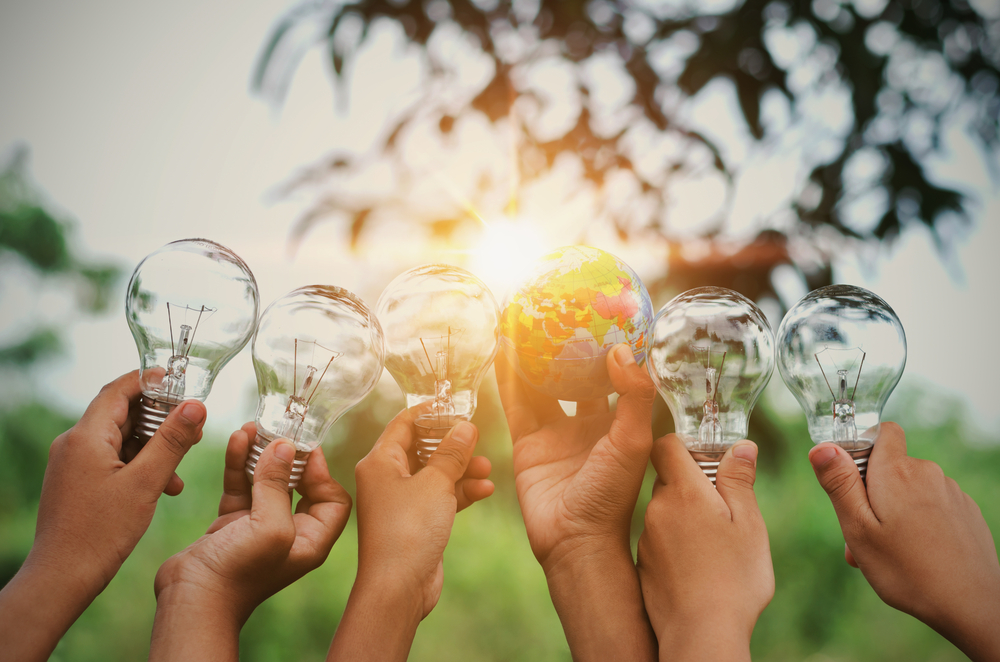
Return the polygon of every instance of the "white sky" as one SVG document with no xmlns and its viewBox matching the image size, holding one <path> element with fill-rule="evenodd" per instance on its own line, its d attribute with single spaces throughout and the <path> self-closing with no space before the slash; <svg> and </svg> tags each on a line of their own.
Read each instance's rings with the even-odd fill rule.
<svg viewBox="0 0 1000 662">
<path fill-rule="evenodd" d="M 266 203 L 267 192 L 297 169 L 338 146 L 361 148 L 379 131 L 395 93 L 412 87 L 417 73 L 411 58 L 400 63 L 391 40 L 376 43 L 352 74 L 351 117 L 337 116 L 322 54 L 313 52 L 297 73 L 287 103 L 279 116 L 248 93 L 250 70 L 271 24 L 286 6 L 286 0 L 149 3 L 131 3 L 120 0 L 6 2 L 0 10 L 0 147 L 22 140 L 32 148 L 32 175 L 77 224 L 86 254 L 115 260 L 129 268 L 160 245 L 184 237 L 205 236 L 232 248 L 248 262 L 258 279 L 263 305 L 301 284 L 329 283 L 347 287 L 373 305 L 381 287 L 392 275 L 393 264 L 368 265 L 345 250 L 340 227 L 320 225 L 293 261 L 284 249 L 292 225 L 307 199 L 274 205 Z M 991 348 L 1000 322 L 995 301 L 1000 275 L 1000 203 L 979 154 L 960 130 L 949 136 L 950 153 L 937 167 L 942 176 L 979 192 L 981 204 L 973 210 L 976 228 L 956 245 L 962 275 L 957 278 L 941 263 L 925 231 L 910 231 L 877 263 L 846 255 L 837 274 L 840 280 L 870 287 L 894 307 L 908 333 L 909 357 L 903 385 L 934 385 L 968 403 L 981 426 L 993 430 L 1000 421 L 994 375 L 1000 374 L 1000 354 Z M 111 315 L 71 326 L 71 352 L 40 378 L 42 388 L 66 408 L 81 409 L 107 380 L 138 365 L 120 303 Z M 255 389 L 248 348 L 223 371 L 208 401 L 211 425 L 228 430 L 252 416 Z M 26 273 L 6 272 L 0 282 L 0 340 L 9 339 L 27 319 L 23 313 L 39 296 L 55 312 L 31 314 L 55 320 L 64 309 L 58 292 L 39 292 Z"/>
</svg>

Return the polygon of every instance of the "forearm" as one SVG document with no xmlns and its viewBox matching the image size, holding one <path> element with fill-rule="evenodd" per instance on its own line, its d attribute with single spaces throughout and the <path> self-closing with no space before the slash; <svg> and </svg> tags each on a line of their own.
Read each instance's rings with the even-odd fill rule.
<svg viewBox="0 0 1000 662">
<path fill-rule="evenodd" d="M 678 619 L 658 633 L 659 647 L 659 661 L 664 662 L 682 660 L 686 662 L 750 662 L 749 634 L 739 627 L 728 627 L 722 622 L 708 621 L 688 624 Z"/>
<path fill-rule="evenodd" d="M 361 578 L 359 573 L 328 653 L 327 661 L 365 661 L 382 662 L 403 661 L 407 659 L 417 627 L 423 615 L 421 603 L 411 593 L 390 582 L 370 581 Z"/>
<path fill-rule="evenodd" d="M 204 593 L 173 587 L 162 590 L 157 597 L 157 605 L 151 640 L 149 660 L 158 662 L 174 660 L 193 661 L 239 661 L 239 636 L 242 624 L 241 619 L 228 613 L 226 608 L 232 605 L 210 601 Z"/>
<path fill-rule="evenodd" d="M 552 600 L 561 621 L 574 660 L 655 660 L 657 651 L 656 640 L 644 607 L 638 575 L 628 546 L 614 550 L 587 551 L 579 550 L 558 560 L 553 566 L 546 569 L 546 576 Z"/>
<path fill-rule="evenodd" d="M 981 595 L 978 599 L 968 592 L 960 607 L 951 610 L 940 619 L 922 619 L 951 642 L 975 662 L 1000 660 L 1000 631 L 996 628 L 1000 620 L 1000 586 L 994 584 L 981 586 Z"/>
</svg>

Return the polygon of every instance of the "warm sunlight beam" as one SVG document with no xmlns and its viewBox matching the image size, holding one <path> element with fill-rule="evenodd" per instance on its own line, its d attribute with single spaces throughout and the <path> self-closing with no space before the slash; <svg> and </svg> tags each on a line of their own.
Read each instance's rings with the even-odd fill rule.
<svg viewBox="0 0 1000 662">
<path fill-rule="evenodd" d="M 500 219 L 483 226 L 483 230 L 479 241 L 469 252 L 469 268 L 489 286 L 500 302 L 509 288 L 529 271 L 537 259 L 543 255 L 549 247 L 544 244 L 540 235 L 532 224 L 522 219 Z"/>
</svg>

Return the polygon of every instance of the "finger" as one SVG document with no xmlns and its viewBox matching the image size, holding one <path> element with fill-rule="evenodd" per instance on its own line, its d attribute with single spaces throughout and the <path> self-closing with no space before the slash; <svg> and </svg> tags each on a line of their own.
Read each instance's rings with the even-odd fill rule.
<svg viewBox="0 0 1000 662">
<path fill-rule="evenodd" d="M 297 534 L 309 539 L 324 558 L 343 531 L 348 521 L 352 505 L 352 497 L 330 475 L 322 450 L 316 449 L 311 453 L 297 489 L 303 497 L 296 508 L 295 522 Z"/>
<path fill-rule="evenodd" d="M 636 364 L 631 348 L 628 344 L 618 344 L 608 353 L 607 364 L 612 383 L 619 395 L 613 423 L 609 432 L 609 438 L 614 446 L 622 452 L 622 456 L 630 463 L 633 471 L 644 472 L 652 448 L 652 409 L 656 393 L 654 385 L 646 370 Z"/>
<path fill-rule="evenodd" d="M 292 443 L 284 439 L 279 439 L 268 444 L 262 452 L 254 471 L 253 494 L 250 521 L 279 529 L 283 526 L 291 527 L 294 539 L 294 526 L 291 519 L 291 497 L 288 485 L 293 461 L 295 457 L 295 448 Z"/>
<path fill-rule="evenodd" d="M 508 423 L 513 443 L 539 429 L 545 422 L 556 420 L 565 415 L 557 400 L 536 392 L 528 393 L 527 388 L 502 350 L 493 361 L 501 402 Z"/>
<path fill-rule="evenodd" d="M 754 492 L 758 447 L 751 441 L 740 441 L 726 451 L 720 462 L 716 477 L 717 491 L 729 507 L 733 520 L 759 513 L 759 509 Z"/>
<path fill-rule="evenodd" d="M 844 554 L 846 562 L 850 565 L 855 568 L 860 568 L 852 553 L 848 545 L 845 542 Z"/>
<path fill-rule="evenodd" d="M 495 490 L 495 486 L 493 482 L 487 479 L 461 479 L 456 487 L 457 507 L 457 511 L 463 510 L 476 502 L 487 498 L 493 494 Z"/>
<path fill-rule="evenodd" d="M 809 460 L 820 484 L 827 493 L 833 505 L 846 540 L 849 543 L 877 520 L 870 506 L 866 489 L 857 466 L 845 450 L 833 443 L 827 442 L 815 446 L 809 453 Z"/>
<path fill-rule="evenodd" d="M 112 441 L 116 454 L 121 454 L 121 441 L 124 437 L 122 431 L 128 425 L 130 405 L 141 395 L 139 371 L 136 370 L 121 376 L 104 386 L 90 404 L 77 425 L 91 432 L 81 438 L 107 439 Z M 117 434 L 101 434 L 112 430 L 117 428 Z"/>
<path fill-rule="evenodd" d="M 191 447 L 201 439 L 203 427 L 207 413 L 205 406 L 197 400 L 188 400 L 176 407 L 170 413 L 153 436 L 137 455 L 122 471 L 140 481 L 144 486 L 154 490 L 157 495 L 165 489 L 181 460 Z"/>
<path fill-rule="evenodd" d="M 184 487 L 184 482 L 175 472 L 169 480 L 167 485 L 164 489 L 163 493 L 169 496 L 176 496 L 180 494 Z"/>
<path fill-rule="evenodd" d="M 220 500 L 218 512 L 220 516 L 231 513 L 250 509 L 252 504 L 252 485 L 246 471 L 246 461 L 248 456 L 251 437 L 247 433 L 248 426 L 246 425 L 231 434 L 226 450 L 223 483 L 223 494 Z"/>
<path fill-rule="evenodd" d="M 490 460 L 483 456 L 474 456 L 469 464 L 462 479 L 484 479 L 489 478 L 492 468 Z"/>
<path fill-rule="evenodd" d="M 223 528 L 232 522 L 248 515 L 249 511 L 246 510 L 228 513 L 217 518 L 210 526 L 206 532 L 206 534 L 211 534 Z"/>
<path fill-rule="evenodd" d="M 308 512 L 313 505 L 324 503 L 334 503 L 351 508 L 352 504 L 352 499 L 345 489 L 331 477 L 325 457 L 320 449 L 315 449 L 309 456 L 306 467 L 299 484 L 296 489 L 303 496 L 295 512 Z"/>
<path fill-rule="evenodd" d="M 368 465 L 380 465 L 384 463 L 389 463 L 396 467 L 401 476 L 411 476 L 421 464 L 416 458 L 416 450 L 414 434 L 414 411 L 405 408 L 391 420 L 366 457 L 359 462 L 358 468 Z"/>
<path fill-rule="evenodd" d="M 878 475 L 888 466 L 893 465 L 908 454 L 905 434 L 900 426 L 892 422 L 885 422 L 880 425 L 880 429 L 869 459 L 868 473 Z"/>
<path fill-rule="evenodd" d="M 466 421 L 460 421 L 445 436 L 429 459 L 426 468 L 441 472 L 452 484 L 457 483 L 463 476 L 471 460 L 478 436 L 478 430 L 474 424 Z"/>
<path fill-rule="evenodd" d="M 701 485 L 703 481 L 706 487 L 711 490 L 711 484 L 693 458 L 678 435 L 671 433 L 655 441 L 652 449 L 651 460 L 660 480 L 666 487 L 685 483 Z"/>
</svg>

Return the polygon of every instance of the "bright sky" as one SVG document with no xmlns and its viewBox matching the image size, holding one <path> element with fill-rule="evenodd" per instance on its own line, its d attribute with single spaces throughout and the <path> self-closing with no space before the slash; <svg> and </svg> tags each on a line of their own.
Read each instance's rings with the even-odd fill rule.
<svg viewBox="0 0 1000 662">
<path fill-rule="evenodd" d="M 299 168 L 338 147 L 361 149 L 378 133 L 397 93 L 411 88 L 420 71 L 390 37 L 376 39 L 351 74 L 350 116 L 338 116 L 321 52 L 312 52 L 298 72 L 280 115 L 248 94 L 251 67 L 272 22 L 286 8 L 286 0 L 149 3 L 132 3 L 119 0 L 7 2 L 0 11 L 0 86 L 4 100 L 0 123 L 0 148 L 20 140 L 32 148 L 32 175 L 77 224 L 86 254 L 115 260 L 129 269 L 145 255 L 174 239 L 204 235 L 233 249 L 247 261 L 258 279 L 263 305 L 301 284 L 330 282 L 354 291 L 373 306 L 381 287 L 401 268 L 392 259 L 369 265 L 346 250 L 341 227 L 320 224 L 293 260 L 285 249 L 291 226 L 310 198 L 272 205 L 267 194 Z M 924 231 L 909 231 L 884 258 L 844 255 L 837 278 L 873 289 L 895 308 L 908 334 L 909 357 L 903 385 L 933 385 L 969 403 L 980 425 L 993 430 L 1000 421 L 999 390 L 992 376 L 1000 373 L 1000 354 L 990 349 L 1000 323 L 994 290 L 1000 281 L 1000 203 L 980 155 L 959 129 L 948 136 L 949 153 L 936 167 L 942 178 L 976 190 L 981 202 L 973 211 L 975 229 L 957 242 L 957 270 L 943 265 Z M 121 305 L 111 315 L 71 326 L 71 352 L 38 379 L 42 388 L 66 408 L 81 409 L 104 382 L 138 365 Z M 40 292 L 26 273 L 8 272 L 0 283 L 0 342 L 11 338 L 32 319 L 60 320 L 66 298 L 53 291 Z M 248 348 L 223 371 L 208 402 L 213 425 L 229 430 L 252 416 L 255 388 Z M 632 251 L 625 256 L 642 275 L 657 258 Z M 730 102 L 721 91 L 702 108 L 726 116 Z M 484 261 L 479 265 L 490 274 L 498 269 Z M 395 389 L 388 376 L 382 385 Z"/>
</svg>

